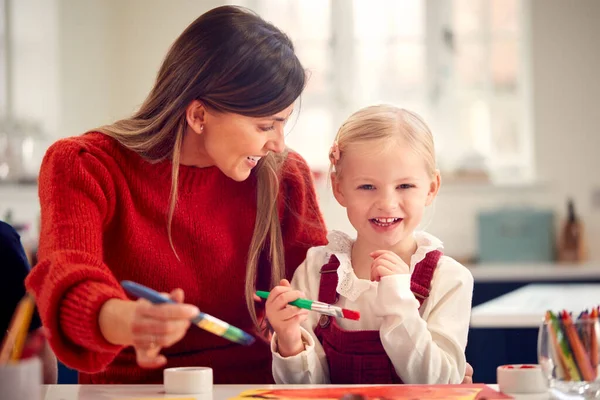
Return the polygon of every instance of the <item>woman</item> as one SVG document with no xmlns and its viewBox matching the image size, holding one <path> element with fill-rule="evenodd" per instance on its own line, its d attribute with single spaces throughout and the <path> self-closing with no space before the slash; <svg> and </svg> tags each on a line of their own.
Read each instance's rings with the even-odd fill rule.
<svg viewBox="0 0 600 400">
<path fill-rule="evenodd" d="M 80 383 L 161 383 L 163 367 L 208 365 L 214 369 L 214 383 L 272 383 L 269 344 L 260 340 L 245 348 L 190 325 L 189 320 L 200 309 L 257 335 L 263 310 L 255 311 L 253 295 L 256 288 L 268 289 L 286 275 L 290 278 L 310 247 L 326 243 L 324 222 L 319 212 L 308 165 L 297 153 L 285 151 L 283 129 L 305 85 L 305 74 L 288 36 L 247 10 L 226 5 L 206 12 L 190 25 L 173 44 L 160 69 L 154 87 L 136 115 L 79 136 L 58 141 L 47 152 L 40 172 L 39 187 L 42 220 L 38 263 L 27 280 L 27 288 L 35 294 L 42 320 L 50 333 L 50 342 L 60 361 L 80 371 Z M 145 300 L 130 301 L 119 285 L 120 280 L 131 280 L 167 293 L 180 304 L 174 305 L 152 305 Z"/>
</svg>

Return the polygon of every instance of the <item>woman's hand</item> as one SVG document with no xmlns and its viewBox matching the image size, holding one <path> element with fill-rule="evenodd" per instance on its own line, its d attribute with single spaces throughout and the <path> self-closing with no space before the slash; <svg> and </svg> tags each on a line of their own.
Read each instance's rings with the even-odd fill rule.
<svg viewBox="0 0 600 400">
<path fill-rule="evenodd" d="M 157 368 L 164 365 L 167 360 L 160 352 L 163 347 L 169 347 L 183 338 L 191 324 L 190 319 L 196 316 L 199 312 L 198 308 L 189 304 L 182 304 L 184 299 L 184 292 L 180 289 L 174 289 L 170 295 L 164 294 L 180 304 L 153 304 L 144 299 L 139 299 L 135 302 L 116 299 L 112 299 L 106 302 L 100 311 L 99 322 L 101 331 L 107 341 L 116 344 L 134 346 L 138 365 L 144 368 Z"/>
<path fill-rule="evenodd" d="M 286 357 L 296 355 L 304 350 L 304 345 L 302 341 L 300 324 L 307 319 L 308 311 L 288 304 L 304 296 L 302 292 L 292 289 L 289 282 L 284 279 L 280 281 L 280 285 L 271 290 L 266 302 L 266 313 L 269 323 L 277 335 L 277 341 L 278 351 L 281 356 Z"/>
</svg>

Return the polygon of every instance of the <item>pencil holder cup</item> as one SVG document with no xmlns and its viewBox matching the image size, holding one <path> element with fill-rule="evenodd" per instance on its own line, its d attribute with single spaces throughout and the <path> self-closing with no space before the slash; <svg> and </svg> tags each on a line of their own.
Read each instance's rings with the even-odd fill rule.
<svg viewBox="0 0 600 400">
<path fill-rule="evenodd" d="M 41 400 L 42 396 L 42 386 L 43 382 L 42 375 L 42 364 L 38 357 L 33 357 L 12 363 L 0 366 L 0 399 L 5 400 Z"/>
<path fill-rule="evenodd" d="M 540 327 L 538 338 L 538 360 L 550 389 L 570 395 L 578 395 L 584 398 L 600 398 L 599 354 L 600 330 L 598 320 L 592 321 L 580 321 L 566 322 L 560 319 L 554 319 L 543 323 Z"/>
</svg>

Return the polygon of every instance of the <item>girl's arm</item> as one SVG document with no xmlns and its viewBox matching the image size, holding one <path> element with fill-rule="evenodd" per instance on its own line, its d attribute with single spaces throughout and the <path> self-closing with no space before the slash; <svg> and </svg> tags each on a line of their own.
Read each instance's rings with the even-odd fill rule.
<svg viewBox="0 0 600 400">
<path fill-rule="evenodd" d="M 376 300 L 378 315 L 384 319 L 380 329 L 380 336 L 386 352 L 392 361 L 397 373 L 404 383 L 415 384 L 459 384 L 463 380 L 466 366 L 465 353 L 470 316 L 473 285 L 472 275 L 466 268 L 448 257 L 443 257 L 439 262 L 432 282 L 430 295 L 424 304 L 425 310 L 422 318 L 419 312 L 419 303 L 410 290 L 410 274 L 400 274 L 381 277 Z"/>
<path fill-rule="evenodd" d="M 275 382 L 281 384 L 324 384 L 329 383 L 329 372 L 326 357 L 322 347 L 315 335 L 313 329 L 317 325 L 320 314 L 309 310 L 308 319 L 301 324 L 302 336 L 305 346 L 305 350 L 295 356 L 283 357 L 277 352 L 277 334 L 272 335 L 271 348 L 273 356 L 273 362 L 272 366 Z M 307 298 L 314 299 L 318 298 L 318 292 L 320 275 L 319 270 L 321 266 L 317 260 L 323 260 L 321 247 L 308 250 L 307 259 L 298 267 L 291 283 L 292 287 L 303 292 Z"/>
</svg>

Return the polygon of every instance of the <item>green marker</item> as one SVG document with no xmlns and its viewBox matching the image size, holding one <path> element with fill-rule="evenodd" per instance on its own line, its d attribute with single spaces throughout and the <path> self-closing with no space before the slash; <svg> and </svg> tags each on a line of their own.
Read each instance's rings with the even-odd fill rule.
<svg viewBox="0 0 600 400">
<path fill-rule="evenodd" d="M 302 298 L 300 298 L 288 304 L 301 308 L 309 310 L 334 317 L 345 318 L 353 320 L 360 320 L 360 312 L 346 309 L 321 302 Z M 256 295 L 263 299 L 267 299 L 270 293 L 266 291 L 257 291 Z"/>
</svg>

